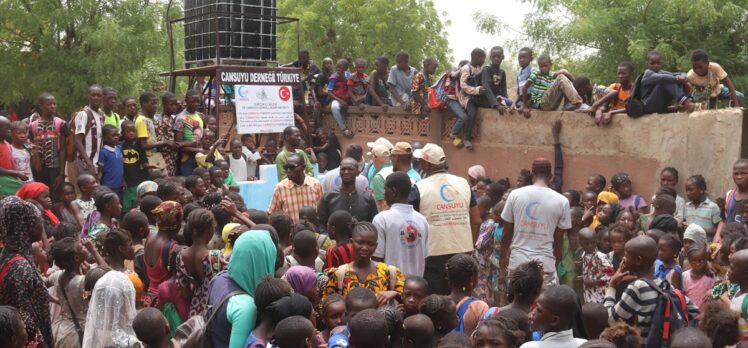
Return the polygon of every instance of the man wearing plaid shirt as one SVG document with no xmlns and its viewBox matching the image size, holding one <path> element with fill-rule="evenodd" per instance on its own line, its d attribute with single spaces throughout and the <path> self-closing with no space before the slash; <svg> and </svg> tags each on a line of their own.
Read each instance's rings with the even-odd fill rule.
<svg viewBox="0 0 748 348">
<path fill-rule="evenodd" d="M 307 206 L 316 207 L 324 194 L 321 183 L 316 179 L 305 174 L 306 167 L 304 158 L 300 155 L 295 153 L 288 157 L 288 161 L 284 164 L 283 169 L 287 175 L 287 178 L 278 183 L 275 188 L 271 201 L 268 208 L 268 214 L 272 214 L 276 212 L 283 212 L 289 215 L 296 224 L 299 220 L 299 212 L 302 207 Z"/>
</svg>

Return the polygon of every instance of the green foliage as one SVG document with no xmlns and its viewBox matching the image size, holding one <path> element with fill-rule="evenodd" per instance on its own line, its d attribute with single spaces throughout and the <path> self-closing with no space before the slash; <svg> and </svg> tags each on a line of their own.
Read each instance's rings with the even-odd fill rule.
<svg viewBox="0 0 748 348">
<path fill-rule="evenodd" d="M 86 87 L 94 83 L 111 86 L 118 90 L 121 96 L 127 94 L 136 94 L 143 90 L 162 91 L 166 89 L 166 80 L 157 74 L 168 69 L 168 51 L 166 31 L 163 23 L 166 5 L 162 3 L 152 3 L 147 0 L 0 0 L 0 57 L 0 79 L 4 81 L 6 93 L 0 95 L 0 105 L 33 100 L 40 93 L 47 90 L 57 97 L 59 111 L 63 116 L 86 103 Z M 181 34 L 175 40 L 177 52 L 181 52 L 182 40 Z M 171 18 L 179 18 L 181 10 L 177 7 Z M 183 33 L 182 27 L 175 27 L 175 34 Z"/>
<path fill-rule="evenodd" d="M 344 58 L 352 60 L 362 57 L 367 60 L 369 69 L 373 69 L 373 61 L 377 56 L 384 55 L 390 57 L 390 62 L 394 65 L 394 55 L 402 49 L 410 54 L 410 64 L 420 68 L 422 59 L 431 56 L 436 57 L 443 66 L 451 60 L 445 28 L 431 1 L 425 0 L 283 0 L 279 2 L 279 15 L 301 19 L 299 33 L 301 46 L 309 49 L 312 57 L 318 61 L 327 56 L 337 59 Z M 297 56 L 297 32 L 295 24 L 278 25 L 278 56 L 280 61 L 286 62 L 295 60 Z"/>
<path fill-rule="evenodd" d="M 711 61 L 720 63 L 741 90 L 748 90 L 748 62 L 745 58 L 748 54 L 748 0 L 524 0 L 535 8 L 525 19 L 523 30 L 527 40 L 524 44 L 534 48 L 537 53 L 547 52 L 557 59 L 555 65 L 563 62 L 577 74 L 584 74 L 601 83 L 615 82 L 615 68 L 618 63 L 629 59 L 641 72 L 646 66 L 645 57 L 647 50 L 656 49 L 663 53 L 663 68 L 672 71 L 688 71 L 691 65 L 690 53 L 693 49 L 702 48 L 709 53 Z M 487 20 L 479 21 L 476 29 L 487 32 L 493 28 Z M 482 29 L 487 22 L 489 30 Z"/>
</svg>

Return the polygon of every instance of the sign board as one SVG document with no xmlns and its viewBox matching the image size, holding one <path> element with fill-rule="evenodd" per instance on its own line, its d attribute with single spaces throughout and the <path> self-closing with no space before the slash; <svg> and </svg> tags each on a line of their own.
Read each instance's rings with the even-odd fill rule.
<svg viewBox="0 0 748 348">
<path fill-rule="evenodd" d="M 282 132 L 286 127 L 294 125 L 294 112 L 292 94 L 289 86 L 267 85 L 234 85 L 236 99 L 235 104 L 237 123 L 237 130 L 239 134 L 276 133 Z"/>
<path fill-rule="evenodd" d="M 301 85 L 301 68 L 244 67 L 232 67 L 218 70 L 217 77 L 222 85 L 232 85 L 235 109 L 237 133 L 242 134 L 275 133 L 282 132 L 286 127 L 294 125 L 294 110 L 292 88 Z"/>
</svg>

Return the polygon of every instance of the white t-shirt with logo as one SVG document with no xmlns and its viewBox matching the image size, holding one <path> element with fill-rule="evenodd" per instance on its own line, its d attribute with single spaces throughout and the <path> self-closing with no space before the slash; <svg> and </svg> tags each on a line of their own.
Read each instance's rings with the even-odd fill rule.
<svg viewBox="0 0 748 348">
<path fill-rule="evenodd" d="M 375 216 L 372 223 L 376 226 L 378 233 L 378 246 L 373 256 L 383 258 L 385 263 L 398 267 L 404 275 L 423 276 L 425 265 L 425 259 L 428 255 L 428 223 L 423 215 L 416 211 L 408 204 L 395 203 L 387 210 L 381 212 Z"/>
<path fill-rule="evenodd" d="M 536 259 L 542 261 L 545 273 L 552 273 L 556 271 L 553 250 L 554 233 L 556 228 L 565 229 L 571 228 L 571 223 L 569 202 L 564 196 L 549 188 L 535 185 L 531 185 L 511 191 L 501 216 L 504 221 L 514 224 L 514 228 L 509 265 L 510 271 L 523 263 Z"/>
<path fill-rule="evenodd" d="M 12 157 L 14 164 L 15 170 L 23 172 L 28 178 L 27 182 L 33 182 L 34 180 L 31 167 L 31 156 L 28 150 L 24 148 L 19 149 L 14 146 L 11 146 L 12 150 Z"/>
</svg>

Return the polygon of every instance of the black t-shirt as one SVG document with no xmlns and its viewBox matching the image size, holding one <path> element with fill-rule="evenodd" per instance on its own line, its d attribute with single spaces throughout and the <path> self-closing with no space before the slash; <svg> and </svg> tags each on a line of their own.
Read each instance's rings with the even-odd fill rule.
<svg viewBox="0 0 748 348">
<path fill-rule="evenodd" d="M 331 170 L 336 168 L 340 166 L 341 159 L 340 150 L 340 144 L 337 138 L 334 133 L 329 133 L 327 141 L 329 147 L 324 151 L 327 155 L 327 164 L 326 169 Z"/>
<path fill-rule="evenodd" d="M 125 181 L 128 187 L 136 186 L 150 178 L 148 172 L 145 168 L 148 162 L 145 152 L 137 141 L 130 142 L 124 141 L 121 143 L 124 168 L 124 175 Z"/>
</svg>

